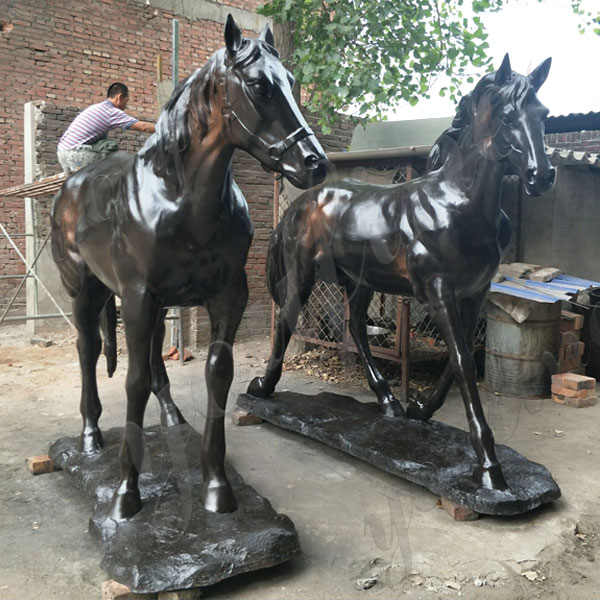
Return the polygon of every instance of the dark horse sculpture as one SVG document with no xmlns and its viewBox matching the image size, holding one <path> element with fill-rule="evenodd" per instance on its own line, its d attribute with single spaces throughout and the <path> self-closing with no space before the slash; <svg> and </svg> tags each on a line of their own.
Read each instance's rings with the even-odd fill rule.
<svg viewBox="0 0 600 600">
<path fill-rule="evenodd" d="M 479 462 L 475 477 L 483 487 L 506 489 L 506 483 L 495 453 L 493 435 L 485 420 L 476 384 L 476 371 L 471 349 L 477 317 L 510 236 L 510 225 L 500 206 L 502 179 L 507 167 L 518 174 L 528 194 L 539 195 L 551 186 L 555 176 L 544 150 L 544 121 L 548 113 L 535 94 L 546 79 L 551 62 L 549 58 L 527 77 L 511 71 L 508 54 L 497 72 L 484 76 L 472 93 L 462 99 L 452 126 L 439 137 L 430 154 L 428 173 L 424 177 L 399 185 L 375 185 L 353 180 L 338 181 L 304 193 L 286 211 L 270 240 L 267 270 L 268 286 L 275 301 L 281 308 L 272 352 L 265 376 L 253 379 L 247 393 L 260 397 L 269 397 L 281 377 L 283 357 L 302 307 L 308 299 L 316 279 L 341 283 L 347 292 L 350 310 L 350 330 L 367 373 L 368 383 L 377 396 L 381 410 L 389 417 L 404 417 L 406 413 L 375 366 L 366 335 L 366 312 L 375 291 L 413 296 L 426 305 L 447 345 L 450 361 L 428 401 L 412 401 L 406 410 L 409 417 L 426 420 L 442 405 L 453 379 L 459 384 L 465 404 L 472 442 Z"/>
<path fill-rule="evenodd" d="M 72 299 L 82 377 L 81 411 L 84 420 L 80 446 L 86 453 L 100 450 L 103 442 L 98 423 L 101 411 L 94 370 L 101 350 L 100 323 L 104 333 L 110 376 L 116 365 L 114 295 L 119 295 L 129 358 L 126 382 L 127 424 L 120 452 L 120 483 L 113 499 L 111 516 L 116 519 L 129 518 L 142 508 L 137 479 L 143 453 L 142 430 L 144 413 L 151 390 L 159 399 L 164 426 L 184 422 L 171 397 L 167 375 L 161 355 L 166 307 L 205 305 L 211 320 L 211 341 L 206 364 L 208 407 L 202 453 L 204 475 L 203 502 L 208 510 L 223 512 L 235 510 L 237 504 L 224 470 L 224 411 L 233 373 L 232 344 L 249 295 L 244 267 L 253 232 L 245 199 L 232 177 L 232 157 L 235 147 L 245 149 L 270 170 L 280 172 L 301 189 L 324 181 L 326 171 L 326 157 L 292 97 L 293 80 L 278 58 L 268 26 L 258 39 L 245 39 L 230 15 L 225 26 L 226 47 L 216 52 L 204 67 L 198 70 L 177 87 L 158 120 L 156 132 L 135 156 L 121 152 L 72 174 L 55 198 L 52 217 L 52 249 L 64 284 Z"/>
</svg>

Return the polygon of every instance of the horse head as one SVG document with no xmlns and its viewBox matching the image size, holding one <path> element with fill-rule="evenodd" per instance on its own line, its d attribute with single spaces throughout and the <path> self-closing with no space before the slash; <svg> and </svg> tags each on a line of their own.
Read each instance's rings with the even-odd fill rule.
<svg viewBox="0 0 600 600">
<path fill-rule="evenodd" d="M 545 131 L 544 122 L 549 112 L 537 97 L 537 92 L 546 79 L 551 63 L 550 57 L 543 62 L 526 77 L 511 70 L 509 58 L 507 53 L 498 71 L 485 76 L 477 85 L 469 99 L 473 117 L 473 137 L 480 153 L 488 159 L 507 162 L 511 170 L 519 176 L 528 195 L 540 195 L 552 186 L 555 176 L 555 170 L 551 165 L 545 152 L 544 135 Z"/>
<path fill-rule="evenodd" d="M 247 151 L 260 161 L 264 167 L 282 174 L 296 186 L 305 189 L 322 182 L 327 172 L 327 160 L 324 152 L 300 111 L 292 95 L 293 77 L 280 62 L 278 53 L 274 46 L 273 34 L 267 24 L 258 39 L 243 38 L 240 30 L 230 14 L 225 27 L 225 65 L 222 101 L 223 105 L 222 112 L 229 124 L 228 128 L 234 145 Z"/>
</svg>

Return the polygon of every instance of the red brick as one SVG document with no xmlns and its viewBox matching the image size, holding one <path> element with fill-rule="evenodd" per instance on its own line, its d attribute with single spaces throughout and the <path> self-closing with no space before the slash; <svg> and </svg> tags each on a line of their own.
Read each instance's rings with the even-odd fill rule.
<svg viewBox="0 0 600 600">
<path fill-rule="evenodd" d="M 578 330 L 582 329 L 584 320 L 584 316 L 570 311 L 563 310 L 561 311 L 560 330 L 563 331 L 571 331 Z"/>
<path fill-rule="evenodd" d="M 573 390 L 588 389 L 595 389 L 596 385 L 596 381 L 594 378 L 570 373 L 560 373 L 552 376 L 552 385 L 556 384 Z"/>
<path fill-rule="evenodd" d="M 590 406 L 594 406 L 597 402 L 597 396 L 593 396 L 585 398 L 575 398 L 559 394 L 552 393 L 552 400 L 557 403 L 567 406 L 577 408 L 581 408 Z"/>
<path fill-rule="evenodd" d="M 443 497 L 439 500 L 441 505 L 455 521 L 463 522 L 466 521 L 473 521 L 479 519 L 479 513 L 468 508 L 457 504 Z"/>
</svg>

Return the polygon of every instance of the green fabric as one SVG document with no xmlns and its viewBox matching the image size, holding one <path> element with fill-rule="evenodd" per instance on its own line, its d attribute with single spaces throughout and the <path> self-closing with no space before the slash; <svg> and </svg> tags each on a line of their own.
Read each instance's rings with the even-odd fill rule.
<svg viewBox="0 0 600 600">
<path fill-rule="evenodd" d="M 101 154 L 105 156 L 120 149 L 119 148 L 117 140 L 104 138 L 98 141 L 91 145 L 92 152 L 93 151 Z"/>
</svg>

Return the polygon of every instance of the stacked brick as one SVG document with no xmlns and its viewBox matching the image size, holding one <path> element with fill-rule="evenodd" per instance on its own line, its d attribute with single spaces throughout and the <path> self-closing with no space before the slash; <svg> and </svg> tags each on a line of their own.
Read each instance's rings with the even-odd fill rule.
<svg viewBox="0 0 600 600">
<path fill-rule="evenodd" d="M 581 375 L 574 373 L 562 373 L 552 376 L 552 400 L 557 403 L 576 408 L 581 408 L 597 404 L 596 381 L 594 378 Z"/>
<path fill-rule="evenodd" d="M 581 364 L 581 361 L 585 346 L 584 342 L 580 341 L 580 337 L 584 319 L 583 315 L 564 310 L 561 312 L 560 329 L 560 339 L 558 359 L 559 373 L 572 373 L 583 374 L 585 371 Z"/>
</svg>

